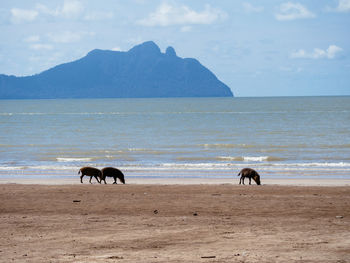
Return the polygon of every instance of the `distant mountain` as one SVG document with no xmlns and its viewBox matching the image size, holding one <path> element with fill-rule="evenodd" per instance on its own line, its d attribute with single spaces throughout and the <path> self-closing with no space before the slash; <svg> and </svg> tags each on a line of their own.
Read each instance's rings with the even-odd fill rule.
<svg viewBox="0 0 350 263">
<path fill-rule="evenodd" d="M 137 98 L 160 97 L 232 97 L 233 95 L 229 87 L 217 79 L 215 75 L 196 60 L 191 58 L 179 58 L 172 47 L 168 47 L 165 53 L 161 53 L 159 48 L 154 42 L 150 41 L 134 47 L 126 52 L 103 50 L 93 50 L 84 57 L 78 60 L 56 66 L 37 75 L 20 77 L 0 75 L 0 99 L 32 99 L 55 98 Z"/>
</svg>

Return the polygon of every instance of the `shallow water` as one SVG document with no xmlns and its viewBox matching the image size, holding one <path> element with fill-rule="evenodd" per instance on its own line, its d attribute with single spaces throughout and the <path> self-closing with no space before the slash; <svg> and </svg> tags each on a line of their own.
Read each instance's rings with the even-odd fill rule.
<svg viewBox="0 0 350 263">
<path fill-rule="evenodd" d="M 107 166 L 119 167 L 128 177 L 160 177 L 164 178 L 191 177 L 208 177 L 229 178 L 237 174 L 241 168 L 251 167 L 259 171 L 262 176 L 272 178 L 341 178 L 350 179 L 350 97 L 278 97 L 274 98 L 180 98 L 158 99 L 100 99 L 78 100 L 0 100 L 0 178 L 52 178 L 77 176 L 78 168 L 84 166 L 95 166 L 101 168 Z"/>
</svg>

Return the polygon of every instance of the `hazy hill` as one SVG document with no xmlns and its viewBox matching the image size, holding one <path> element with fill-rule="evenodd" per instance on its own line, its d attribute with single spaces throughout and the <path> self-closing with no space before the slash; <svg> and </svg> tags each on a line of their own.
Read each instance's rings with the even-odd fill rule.
<svg viewBox="0 0 350 263">
<path fill-rule="evenodd" d="M 84 57 L 78 60 L 56 66 L 37 75 L 22 77 L 0 75 L 0 99 L 59 98 L 93 98 L 172 97 L 218 97 L 233 96 L 230 88 L 217 79 L 215 75 L 202 65 L 196 59 L 178 57 L 172 47 L 168 47 L 165 53 L 161 53 L 159 47 L 153 42 L 149 41 L 134 47 L 126 52 L 102 50 L 93 50 Z"/>
</svg>

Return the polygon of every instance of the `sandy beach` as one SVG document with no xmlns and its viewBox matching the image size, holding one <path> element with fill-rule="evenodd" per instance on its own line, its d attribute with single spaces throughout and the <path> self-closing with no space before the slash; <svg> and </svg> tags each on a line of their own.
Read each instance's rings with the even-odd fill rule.
<svg viewBox="0 0 350 263">
<path fill-rule="evenodd" d="M 240 186 L 236 184 L 128 184 L 124 185 L 72 184 L 15 184 L 2 181 L 0 188 L 1 201 L 0 208 L 0 262 L 7 262 L 350 262 L 350 186 L 308 186 L 268 184 L 260 186 L 252 185 Z"/>
</svg>

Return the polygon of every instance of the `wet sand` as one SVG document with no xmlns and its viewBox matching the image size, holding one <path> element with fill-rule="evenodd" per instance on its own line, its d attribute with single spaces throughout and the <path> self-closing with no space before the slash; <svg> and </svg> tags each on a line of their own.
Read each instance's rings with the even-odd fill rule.
<svg viewBox="0 0 350 263">
<path fill-rule="evenodd" d="M 350 262 L 350 186 L 341 186 L 249 185 L 241 186 L 234 184 L 129 184 L 125 185 L 53 184 L 49 185 L 31 184 L 2 184 L 0 186 L 0 262 L 7 262 Z"/>
</svg>

